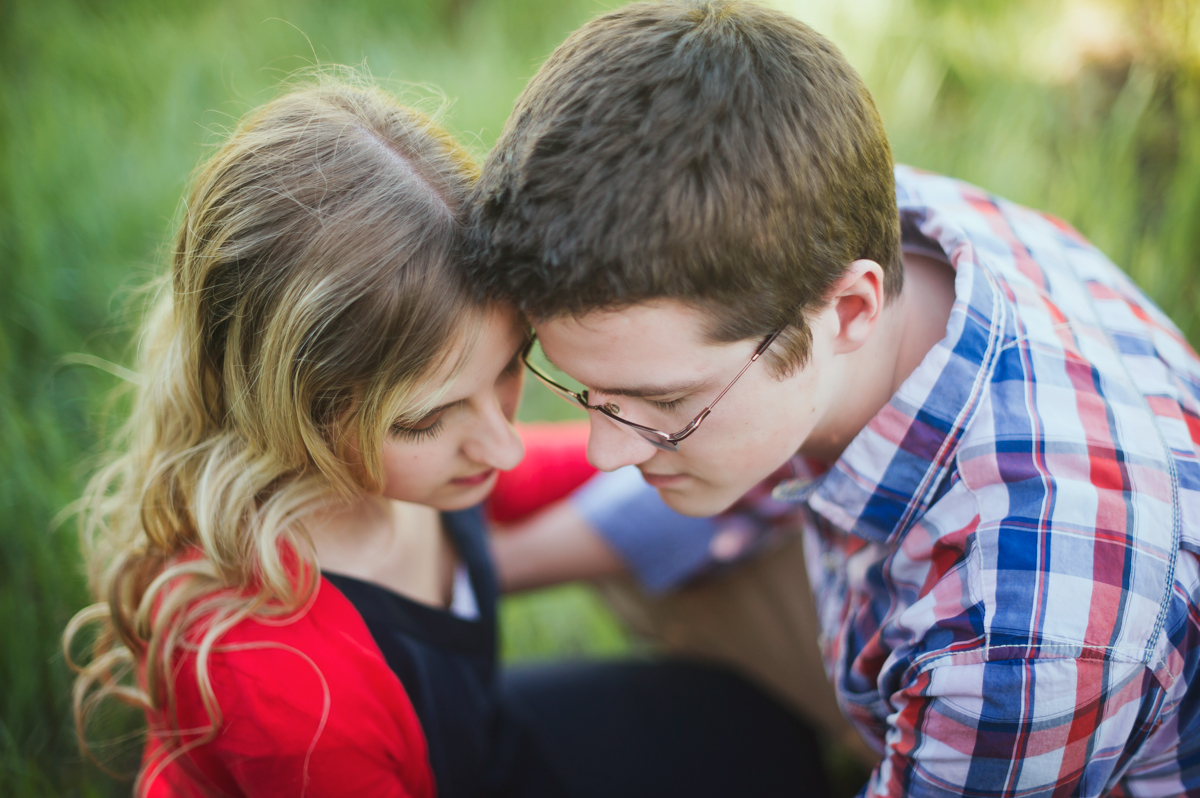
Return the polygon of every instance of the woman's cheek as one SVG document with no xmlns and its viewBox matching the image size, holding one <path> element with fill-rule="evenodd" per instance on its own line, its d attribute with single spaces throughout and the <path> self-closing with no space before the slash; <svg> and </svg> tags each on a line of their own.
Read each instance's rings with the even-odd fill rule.
<svg viewBox="0 0 1200 798">
<path fill-rule="evenodd" d="M 419 494 L 421 489 L 420 482 L 422 471 L 421 465 L 423 459 L 418 447 L 394 444 L 384 452 L 385 494 L 390 498 L 402 500 L 415 494 Z"/>
</svg>

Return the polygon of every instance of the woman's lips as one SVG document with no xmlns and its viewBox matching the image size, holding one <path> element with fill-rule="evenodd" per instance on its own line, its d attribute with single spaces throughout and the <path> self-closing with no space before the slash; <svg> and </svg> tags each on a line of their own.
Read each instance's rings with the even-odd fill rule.
<svg viewBox="0 0 1200 798">
<path fill-rule="evenodd" d="M 482 484 L 492 477 L 497 472 L 493 467 L 471 476 L 456 478 L 451 480 L 452 484 L 466 487 L 470 487 Z"/>
<path fill-rule="evenodd" d="M 687 474 L 656 474 L 641 472 L 646 483 L 656 488 L 664 488 L 673 487 L 678 485 L 687 478 Z"/>
</svg>

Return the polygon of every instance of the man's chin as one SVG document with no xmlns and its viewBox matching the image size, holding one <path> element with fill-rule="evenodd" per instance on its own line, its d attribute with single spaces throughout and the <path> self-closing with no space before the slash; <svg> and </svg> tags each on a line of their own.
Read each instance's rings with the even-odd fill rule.
<svg viewBox="0 0 1200 798">
<path fill-rule="evenodd" d="M 681 514 L 696 517 L 706 517 L 716 515 L 729 508 L 738 499 L 737 495 L 726 496 L 724 491 L 705 490 L 695 485 L 684 489 L 664 488 L 657 489 L 660 497 L 667 506 Z"/>
</svg>

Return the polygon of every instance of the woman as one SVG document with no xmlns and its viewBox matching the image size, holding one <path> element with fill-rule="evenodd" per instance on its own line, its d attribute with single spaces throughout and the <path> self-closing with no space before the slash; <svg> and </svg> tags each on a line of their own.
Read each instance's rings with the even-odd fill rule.
<svg viewBox="0 0 1200 798">
<path fill-rule="evenodd" d="M 82 515 L 96 604 L 78 614 L 66 632 L 67 645 L 84 625 L 100 628 L 90 663 L 80 668 L 74 699 L 80 735 L 96 702 L 113 696 L 145 708 L 150 730 L 137 795 L 396 795 L 473 795 L 509 789 L 532 756 L 502 722 L 495 708 L 495 591 L 477 507 L 493 487 L 498 470 L 516 466 L 523 447 L 510 422 L 521 392 L 524 328 L 512 310 L 481 305 L 466 294 L 454 273 L 461 232 L 455 217 L 477 173 L 470 157 L 430 120 L 377 90 L 326 82 L 282 97 L 249 116 L 196 174 L 185 203 L 168 274 L 143 332 L 135 407 L 109 462 L 87 486 Z"/>
</svg>

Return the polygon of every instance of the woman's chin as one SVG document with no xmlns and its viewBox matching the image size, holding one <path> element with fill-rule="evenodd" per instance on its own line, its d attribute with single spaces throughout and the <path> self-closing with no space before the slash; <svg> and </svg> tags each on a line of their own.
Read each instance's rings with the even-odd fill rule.
<svg viewBox="0 0 1200 798">
<path fill-rule="evenodd" d="M 493 471 L 481 480 L 453 480 L 447 483 L 435 492 L 428 504 L 438 510 L 445 512 L 451 512 L 468 508 L 478 504 L 488 497 L 495 486 L 498 472 Z"/>
</svg>

